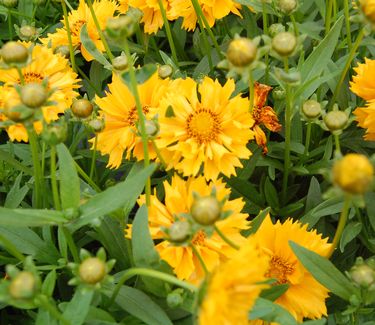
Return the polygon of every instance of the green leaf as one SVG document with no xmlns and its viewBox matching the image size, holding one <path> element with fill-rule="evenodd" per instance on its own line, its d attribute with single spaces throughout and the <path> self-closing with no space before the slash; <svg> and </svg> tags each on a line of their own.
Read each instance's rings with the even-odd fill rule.
<svg viewBox="0 0 375 325">
<path fill-rule="evenodd" d="M 42 285 L 42 293 L 49 297 L 51 297 L 53 293 L 55 287 L 56 281 L 56 272 L 55 270 L 51 270 L 45 278 Z"/>
<path fill-rule="evenodd" d="M 274 285 L 270 288 L 262 291 L 260 296 L 265 299 L 272 301 L 274 301 L 282 295 L 288 290 L 289 286 L 289 284 L 283 284 L 279 285 Z"/>
<path fill-rule="evenodd" d="M 81 227 L 92 222 L 96 219 L 108 214 L 126 205 L 130 204 L 134 205 L 137 199 L 142 192 L 148 177 L 152 174 L 155 169 L 156 165 L 152 164 L 146 168 L 126 178 L 126 180 L 115 185 L 98 194 L 93 197 L 80 207 L 81 216 L 70 225 L 71 231 L 75 231 Z"/>
<path fill-rule="evenodd" d="M 172 325 L 171 321 L 166 314 L 163 309 L 156 304 L 151 298 L 141 291 L 131 287 L 126 286 L 122 286 L 115 300 L 116 304 L 125 311 L 141 320 L 148 325 Z M 112 290 L 104 290 L 104 294 L 111 298 L 112 295 Z"/>
<path fill-rule="evenodd" d="M 79 288 L 75 290 L 75 294 L 71 300 L 66 306 L 66 308 L 63 314 L 63 317 L 70 321 L 73 325 L 79 325 L 83 324 L 89 311 L 91 302 L 94 294 L 94 290 Z"/>
<path fill-rule="evenodd" d="M 320 185 L 317 179 L 313 176 L 311 179 L 309 189 L 306 197 L 305 212 L 309 211 L 314 207 L 321 203 L 322 199 L 321 188 L 320 190 Z"/>
<path fill-rule="evenodd" d="M 5 204 L 4 202 L 4 207 L 9 208 L 17 208 L 21 203 L 29 190 L 30 189 L 28 185 L 26 183 L 21 189 L 20 187 L 20 183 L 22 179 L 23 174 L 21 172 L 17 177 L 12 187 L 9 191 L 6 197 Z"/>
<path fill-rule="evenodd" d="M 276 188 L 273 185 L 268 176 L 265 182 L 264 189 L 265 196 L 268 204 L 268 205 L 272 207 L 273 208 L 277 208 L 280 206 L 279 201 L 279 200 Z"/>
<path fill-rule="evenodd" d="M 346 225 L 346 226 L 342 234 L 342 236 L 340 240 L 340 248 L 341 252 L 343 252 L 346 245 L 352 241 L 352 240 L 358 236 L 362 229 L 362 223 L 358 222 L 353 222 Z"/>
<path fill-rule="evenodd" d="M 272 208 L 268 207 L 260 212 L 251 222 L 251 227 L 249 231 L 246 231 L 246 234 L 249 235 L 257 232 L 264 220 L 267 216 Z"/>
<path fill-rule="evenodd" d="M 13 157 L 12 155 L 5 151 L 1 150 L 0 151 L 0 161 L 4 161 L 10 165 L 14 168 L 23 172 L 28 175 L 33 175 L 33 170 L 25 166 Z"/>
<path fill-rule="evenodd" d="M 75 165 L 74 160 L 71 155 L 68 148 L 62 143 L 56 146 L 57 151 L 59 160 L 59 168 L 60 190 L 60 194 L 62 206 L 63 209 L 73 208 L 74 209 L 78 208 L 80 203 L 80 183 L 79 179 Z"/>
<path fill-rule="evenodd" d="M 142 84 L 148 80 L 156 71 L 158 67 L 154 64 L 147 64 L 136 70 L 135 71 L 137 83 L 138 85 Z M 128 71 L 121 74 L 121 76 L 122 80 L 126 83 L 130 90 L 131 88 L 132 90 L 130 76 Z"/>
<path fill-rule="evenodd" d="M 279 305 L 275 304 L 268 300 L 262 298 L 258 298 L 255 303 L 249 315 L 249 319 L 252 320 L 260 319 L 264 320 L 268 322 L 275 322 L 280 324 L 297 325 L 295 318 L 287 311 Z"/>
<path fill-rule="evenodd" d="M 350 300 L 351 296 L 356 295 L 360 296 L 358 290 L 329 260 L 299 245 L 294 242 L 290 241 L 290 245 L 293 251 L 304 266 L 313 276 L 316 280 L 336 295 L 345 300 L 348 301 Z"/>
</svg>

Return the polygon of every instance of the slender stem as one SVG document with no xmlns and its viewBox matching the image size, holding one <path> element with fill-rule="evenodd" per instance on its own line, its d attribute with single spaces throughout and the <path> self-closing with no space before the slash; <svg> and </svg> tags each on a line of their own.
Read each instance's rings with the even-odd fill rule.
<svg viewBox="0 0 375 325">
<path fill-rule="evenodd" d="M 236 244 L 227 237 L 225 235 L 217 226 L 218 225 L 214 225 L 214 228 L 215 230 L 221 238 L 225 242 L 230 246 L 235 249 L 238 250 L 240 249 L 240 246 Z"/>
<path fill-rule="evenodd" d="M 68 8 L 69 8 L 70 11 L 73 11 L 75 9 L 70 5 L 69 0 L 63 0 Z"/>
<path fill-rule="evenodd" d="M 331 25 L 332 14 L 333 6 L 333 0 L 329 0 L 327 1 L 326 10 L 325 29 L 325 35 L 327 35 L 329 33 Z M 344 0 L 346 1 L 348 0 Z"/>
<path fill-rule="evenodd" d="M 111 297 L 107 305 L 110 306 L 114 303 L 115 299 L 119 292 L 121 288 L 127 280 L 137 275 L 149 277 L 167 282 L 178 286 L 193 292 L 197 292 L 198 288 L 190 283 L 183 281 L 171 275 L 165 273 L 150 269 L 142 268 L 130 268 L 124 272 L 119 281 L 116 285 Z"/>
<path fill-rule="evenodd" d="M 24 76 L 20 67 L 18 66 L 16 67 L 20 80 L 20 84 L 23 85 L 25 84 L 25 81 Z"/>
<path fill-rule="evenodd" d="M 71 234 L 67 228 L 63 226 L 61 226 L 68 245 L 70 251 L 72 255 L 73 259 L 75 263 L 79 263 L 80 261 L 80 260 L 77 247 Z"/>
<path fill-rule="evenodd" d="M 77 72 L 76 67 L 74 52 L 74 47 L 73 47 L 71 31 L 69 22 L 67 9 L 65 1 L 61 1 L 61 3 L 63 11 L 64 19 L 65 23 L 65 27 L 67 31 L 67 36 L 69 45 L 70 59 L 72 67 L 73 70 Z"/>
<path fill-rule="evenodd" d="M 102 30 L 96 15 L 94 9 L 93 10 L 92 0 L 87 0 L 87 3 L 89 8 L 94 22 L 98 33 L 103 44 L 107 54 L 111 62 L 113 62 L 114 57 L 110 49 L 104 34 Z"/>
<path fill-rule="evenodd" d="M 94 142 L 94 148 L 93 148 L 91 164 L 89 177 L 92 179 L 94 174 L 96 162 L 97 144 L 98 137 L 96 133 L 95 135 Z"/>
<path fill-rule="evenodd" d="M 265 35 L 268 35 L 269 31 L 268 24 L 268 16 L 266 10 L 266 2 L 264 1 L 262 1 L 262 8 L 263 26 L 263 30 Z M 265 73 L 265 84 L 268 84 L 269 80 L 269 55 L 267 52 L 265 55 L 265 66 L 266 64 Z"/>
<path fill-rule="evenodd" d="M 351 50 L 352 46 L 351 28 L 350 24 L 349 7 L 349 2 L 348 0 L 344 0 L 344 12 L 345 16 L 346 34 L 347 42 L 349 51 Z"/>
<path fill-rule="evenodd" d="M 293 25 L 294 33 L 297 37 L 299 34 L 299 32 L 297 24 L 295 18 L 293 14 L 291 14 L 290 17 Z"/>
<path fill-rule="evenodd" d="M 82 70 L 77 66 L 76 65 L 76 70 L 85 80 L 89 85 L 95 92 L 97 95 L 101 96 L 102 94 L 101 90 L 98 89 L 90 79 L 85 73 L 83 70 Z"/>
<path fill-rule="evenodd" d="M 10 41 L 13 40 L 12 24 L 12 14 L 10 10 L 8 8 L 8 25 L 9 39 Z"/>
<path fill-rule="evenodd" d="M 46 144 L 44 141 L 42 144 L 41 161 L 41 172 L 43 176 L 45 172 L 45 164 L 46 148 Z"/>
<path fill-rule="evenodd" d="M 340 215 L 339 221 L 334 238 L 332 244 L 332 245 L 327 255 L 327 258 L 330 258 L 333 254 L 339 243 L 348 218 L 349 209 L 351 204 L 351 198 L 347 196 L 345 199 L 343 208 Z"/>
<path fill-rule="evenodd" d="M 201 255 L 198 250 L 193 243 L 192 245 L 191 243 L 190 247 L 192 248 L 193 252 L 193 253 L 198 259 L 204 271 L 205 275 L 208 275 L 209 273 L 209 272 L 205 263 Z"/>
<path fill-rule="evenodd" d="M 179 64 L 178 57 L 177 59 L 177 54 L 173 38 L 169 22 L 167 18 L 166 10 L 165 9 L 163 4 L 163 0 L 158 0 L 159 7 L 161 12 L 164 23 L 164 28 L 165 26 L 166 33 L 170 47 L 174 63 L 178 66 Z"/>
<path fill-rule="evenodd" d="M 338 134 L 334 134 L 335 144 L 336 149 L 335 152 L 336 150 L 336 154 L 341 154 L 341 149 L 339 136 Z"/>
<path fill-rule="evenodd" d="M 308 156 L 309 152 L 309 148 L 311 139 L 312 123 L 310 122 L 307 123 L 306 138 L 305 143 L 304 156 Z"/>
<path fill-rule="evenodd" d="M 344 68 L 342 72 L 338 83 L 337 84 L 333 94 L 327 108 L 327 112 L 331 110 L 335 102 L 342 85 L 345 79 L 347 73 L 350 68 L 352 62 L 357 52 L 357 50 L 365 34 L 365 32 L 363 28 L 362 28 L 358 35 L 356 40 L 352 47 L 348 57 Z"/>
<path fill-rule="evenodd" d="M 166 171 L 167 168 L 167 164 L 164 159 L 159 149 L 156 144 L 154 139 L 152 139 L 152 144 L 154 149 L 156 153 L 158 158 Z"/>
<path fill-rule="evenodd" d="M 71 322 L 64 318 L 63 316 L 57 308 L 57 307 L 50 303 L 48 297 L 47 297 L 44 295 L 39 295 L 37 298 L 37 300 L 40 306 L 49 312 L 52 316 L 58 320 L 64 325 L 71 325 Z"/>
<path fill-rule="evenodd" d="M 249 69 L 249 93 L 250 109 L 250 113 L 252 113 L 254 108 L 254 100 L 255 94 L 254 83 L 252 71 L 251 66 Z"/>
<path fill-rule="evenodd" d="M 144 165 L 146 169 L 150 164 L 148 148 L 148 139 L 145 126 L 145 117 L 143 113 L 143 109 L 142 105 L 138 91 L 138 86 L 135 72 L 133 64 L 134 64 L 132 56 L 131 56 L 128 44 L 128 40 L 124 37 L 123 43 L 124 51 L 126 55 L 127 59 L 129 63 L 129 73 L 132 90 L 135 99 L 140 128 L 144 154 Z M 146 184 L 146 202 L 147 206 L 150 206 L 151 182 L 150 178 L 148 178 Z"/>
<path fill-rule="evenodd" d="M 14 244 L 5 237 L 0 234 L 0 242 L 5 249 L 12 255 L 16 258 L 21 261 L 24 261 L 25 259 L 24 255 L 14 246 Z"/>
<path fill-rule="evenodd" d="M 75 163 L 75 166 L 79 174 L 97 193 L 101 192 L 101 190 L 98 186 L 98 185 L 93 182 L 92 180 L 79 165 L 76 161 Z"/>
<path fill-rule="evenodd" d="M 52 191 L 55 209 L 57 210 L 61 210 L 61 206 L 59 198 L 58 190 L 58 186 L 56 176 L 56 149 L 55 145 L 52 145 L 51 147 L 50 156 L 51 154 L 50 161 L 51 183 L 52 187 Z"/>
<path fill-rule="evenodd" d="M 211 52 L 211 48 L 209 43 L 208 40 L 206 33 L 204 29 L 204 26 L 200 16 L 197 16 L 201 33 L 202 33 L 203 41 L 206 53 L 208 60 L 209 66 L 211 71 L 214 69 Z"/>
</svg>

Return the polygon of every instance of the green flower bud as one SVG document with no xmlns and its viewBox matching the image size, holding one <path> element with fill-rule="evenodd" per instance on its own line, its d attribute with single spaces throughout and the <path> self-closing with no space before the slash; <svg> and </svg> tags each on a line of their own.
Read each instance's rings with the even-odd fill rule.
<svg viewBox="0 0 375 325">
<path fill-rule="evenodd" d="M 81 280 L 85 283 L 90 284 L 95 284 L 103 280 L 104 278 L 107 274 L 106 265 L 103 261 L 96 257 L 91 257 L 86 259 L 80 264 L 79 269 L 79 276 Z"/>
<path fill-rule="evenodd" d="M 113 39 L 118 39 L 123 37 L 127 37 L 131 36 L 134 32 L 135 26 L 135 22 L 133 18 L 131 16 L 127 15 L 123 15 L 115 18 L 110 18 L 107 20 L 106 29 L 107 34 Z"/>
<path fill-rule="evenodd" d="M 297 7 L 298 3 L 297 0 L 279 0 L 278 6 L 279 6 L 280 11 L 287 15 L 291 14 Z"/>
<path fill-rule="evenodd" d="M 91 102 L 89 100 L 85 99 L 79 99 L 74 101 L 71 107 L 71 110 L 74 115 L 75 116 L 79 118 L 86 118 L 90 116 L 92 114 L 93 110 L 93 106 Z"/>
<path fill-rule="evenodd" d="M 105 120 L 96 118 L 96 119 L 91 120 L 88 124 L 92 129 L 95 133 L 101 132 L 104 129 L 105 125 L 104 121 Z"/>
<path fill-rule="evenodd" d="M 116 57 L 115 57 L 112 63 L 114 69 L 121 72 L 122 71 L 126 70 L 128 66 L 128 61 L 126 56 L 125 55 L 121 55 Z"/>
<path fill-rule="evenodd" d="M 54 49 L 54 53 L 57 54 L 59 54 L 66 58 L 69 58 L 70 56 L 70 51 L 69 46 L 65 45 L 60 45 L 62 46 L 59 46 Z"/>
<path fill-rule="evenodd" d="M 257 53 L 257 47 L 250 39 L 241 37 L 231 41 L 228 48 L 227 53 L 227 57 L 228 61 L 236 67 L 245 67 L 249 65 L 256 59 Z"/>
<path fill-rule="evenodd" d="M 314 119 L 318 117 L 319 117 L 322 112 L 321 106 L 320 103 L 315 100 L 308 100 L 303 104 L 302 109 L 302 111 L 306 118 L 309 119 Z"/>
<path fill-rule="evenodd" d="M 182 294 L 183 294 L 183 290 L 181 289 L 176 289 L 167 295 L 167 303 L 169 307 L 173 309 L 177 308 L 182 305 L 182 304 L 184 300 Z"/>
<path fill-rule="evenodd" d="M 17 6 L 18 4 L 18 0 L 0 0 L 0 4 L 4 6 L 5 7 L 9 8 L 13 8 Z"/>
<path fill-rule="evenodd" d="M 173 67 L 167 64 L 165 65 L 163 65 L 159 66 L 158 71 L 159 78 L 164 79 L 168 78 L 169 77 L 173 74 Z"/>
<path fill-rule="evenodd" d="M 297 40 L 294 34 L 287 32 L 283 32 L 278 34 L 273 38 L 272 42 L 272 46 L 273 50 L 281 56 L 285 57 L 289 56 L 293 53 L 295 49 L 297 44 Z"/>
<path fill-rule="evenodd" d="M 149 137 L 155 137 L 159 132 L 159 127 L 156 121 L 152 120 L 145 120 L 145 127 L 146 135 Z M 138 130 L 140 134 L 141 132 L 140 123 L 139 125 L 138 123 Z"/>
<path fill-rule="evenodd" d="M 367 288 L 372 285 L 375 281 L 375 273 L 373 269 L 369 266 L 365 264 L 361 264 L 363 265 L 354 265 L 350 271 L 350 275 L 353 281 L 358 285 L 362 287 Z"/>
<path fill-rule="evenodd" d="M 34 26 L 26 25 L 24 26 L 22 26 L 19 30 L 19 35 L 22 40 L 29 41 L 35 39 L 38 33 L 37 34 L 37 30 Z"/>
<path fill-rule="evenodd" d="M 171 242 L 178 243 L 182 243 L 186 241 L 190 236 L 190 226 L 188 222 L 184 221 L 177 221 L 172 224 L 168 230 L 169 239 Z"/>
<path fill-rule="evenodd" d="M 1 49 L 1 56 L 4 62 L 8 64 L 19 64 L 26 63 L 28 59 L 29 55 L 27 48 L 23 45 L 19 43 L 12 41 L 5 43 Z"/>
<path fill-rule="evenodd" d="M 195 199 L 192 205 L 191 210 L 191 214 L 194 220 L 198 223 L 202 225 L 211 225 L 215 223 L 220 217 L 221 213 L 221 208 L 220 204 L 217 199 L 211 196 L 202 197 Z"/>
<path fill-rule="evenodd" d="M 44 128 L 42 133 L 42 137 L 45 142 L 50 145 L 56 145 L 65 141 L 67 137 L 67 133 L 68 133 L 66 124 L 61 121 L 51 123 Z"/>
<path fill-rule="evenodd" d="M 332 132 L 344 129 L 348 122 L 348 117 L 346 113 L 342 111 L 331 111 L 326 114 L 324 118 L 324 122 L 327 128 Z"/>
<path fill-rule="evenodd" d="M 30 272 L 26 271 L 21 271 L 12 279 L 8 289 L 9 291 L 10 296 L 14 299 L 28 299 L 32 298 L 35 294 L 37 290 L 37 282 L 34 275 Z"/>
<path fill-rule="evenodd" d="M 272 97 L 276 100 L 281 100 L 285 99 L 286 95 L 286 91 L 280 87 L 277 87 L 273 89 L 272 93 Z"/>
<path fill-rule="evenodd" d="M 39 108 L 44 105 L 47 99 L 48 99 L 48 95 L 46 90 L 41 84 L 35 83 L 31 83 L 26 85 L 21 88 L 21 95 L 20 95 L 22 103 L 29 107 L 34 108 Z"/>
<path fill-rule="evenodd" d="M 275 23 L 277 24 L 272 24 L 269 28 L 269 34 L 272 38 L 276 36 L 276 35 L 280 33 L 285 32 L 285 26 L 279 23 Z"/>
</svg>

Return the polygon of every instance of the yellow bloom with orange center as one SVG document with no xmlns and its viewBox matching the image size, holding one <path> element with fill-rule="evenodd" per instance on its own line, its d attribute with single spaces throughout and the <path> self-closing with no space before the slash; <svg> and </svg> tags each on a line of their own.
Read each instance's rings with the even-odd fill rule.
<svg viewBox="0 0 375 325">
<path fill-rule="evenodd" d="M 263 150 L 263 154 L 267 154 L 268 151 L 267 146 L 267 139 L 265 134 L 260 125 L 263 125 L 269 130 L 273 132 L 280 132 L 281 128 L 278 118 L 274 110 L 269 106 L 265 106 L 266 104 L 268 94 L 273 87 L 255 82 L 254 106 L 252 114 L 255 121 L 255 123 L 252 129 L 255 133 L 256 142 Z"/>
<path fill-rule="evenodd" d="M 228 176 L 236 174 L 235 167 L 242 167 L 241 159 L 247 159 L 252 155 L 246 145 L 255 135 L 250 129 L 255 123 L 249 111 L 249 101 L 239 95 L 232 97 L 235 87 L 234 80 L 229 79 L 223 87 L 219 82 L 206 77 L 198 86 L 192 78 L 179 79 L 172 82 L 171 88 L 176 90 L 170 93 L 163 99 L 161 104 L 163 111 L 160 115 L 160 139 L 156 140 L 157 146 L 168 153 L 165 160 L 168 164 L 168 168 L 174 168 L 179 171 L 185 176 L 195 176 L 202 172 L 206 179 L 216 179 L 220 173 Z M 167 112 L 172 113 L 167 116 Z"/>
<path fill-rule="evenodd" d="M 113 74 L 112 83 L 108 85 L 109 90 L 103 98 L 97 96 L 95 100 L 100 109 L 100 115 L 104 118 L 105 124 L 104 130 L 97 135 L 97 149 L 104 155 L 109 154 L 108 168 L 119 168 L 124 153 L 128 159 L 133 155 L 139 160 L 144 159 L 142 141 L 141 137 L 138 133 L 137 126 L 138 117 L 135 99 L 132 93 L 117 74 Z M 159 104 L 161 99 L 168 90 L 169 83 L 168 79 L 163 80 L 159 78 L 157 73 L 156 73 L 142 84 L 138 85 L 138 91 L 143 109 L 143 113 L 147 119 L 152 119 L 159 111 Z M 150 158 L 155 159 L 157 155 L 151 143 L 148 148 Z"/>
<path fill-rule="evenodd" d="M 266 280 L 265 274 L 266 274 L 269 262 L 268 258 L 263 254 L 255 241 L 248 239 L 241 249 L 235 252 L 231 258 L 216 269 L 210 277 L 206 293 L 199 312 L 199 325 L 224 324 L 228 324 L 245 325 L 249 324 L 248 317 L 249 312 L 253 306 L 261 291 L 268 286 L 260 283 Z"/>
<path fill-rule="evenodd" d="M 240 11 L 241 5 L 231 0 L 198 0 L 199 5 L 200 5 L 204 15 L 207 20 L 210 27 L 214 25 L 216 20 L 223 18 L 231 13 L 233 13 L 241 17 L 242 17 Z M 182 17 L 183 21 L 182 27 L 189 31 L 195 30 L 197 22 L 197 16 L 193 5 L 191 0 L 170 0 L 169 19 L 173 20 Z"/>
<path fill-rule="evenodd" d="M 118 0 L 119 5 L 118 10 L 120 13 L 124 14 L 128 11 L 129 5 L 129 0 Z"/>
<path fill-rule="evenodd" d="M 54 104 L 48 106 L 42 107 L 43 115 L 47 123 L 54 120 L 58 119 L 58 115 L 62 113 L 71 106 L 72 100 L 79 95 L 76 89 L 80 87 L 78 76 L 71 68 L 68 60 L 58 54 L 54 54 L 52 49 L 37 44 L 31 48 L 31 62 L 21 70 L 25 84 L 32 83 L 42 83 L 45 79 L 47 82 L 47 89 L 53 91 L 48 100 Z M 12 69 L 0 70 L 0 80 L 7 87 L 2 90 L 15 93 L 14 85 L 20 85 L 21 83 L 17 69 Z M 7 129 L 9 135 L 11 139 L 26 141 L 28 140 L 26 131 L 22 125 L 18 124 Z M 22 43 L 29 48 L 33 45 L 30 43 Z M 13 132 L 14 129 L 18 132 Z"/>
<path fill-rule="evenodd" d="M 70 12 L 68 16 L 69 26 L 72 38 L 72 45 L 77 48 L 79 48 L 85 60 L 90 61 L 94 59 L 81 43 L 80 36 L 81 28 L 85 23 L 87 26 L 87 31 L 89 36 L 99 50 L 102 52 L 104 51 L 104 46 L 101 40 L 89 8 L 84 0 L 80 0 L 78 8 Z M 104 30 L 106 26 L 107 19 L 114 17 L 115 13 L 118 8 L 118 4 L 113 0 L 97 0 L 93 2 L 93 8 L 97 17 L 101 29 Z M 46 45 L 51 45 L 52 49 L 65 45 L 69 45 L 67 31 L 67 27 L 63 18 L 61 21 L 64 26 L 61 28 L 57 28 L 55 32 L 47 34 L 47 38 L 41 39 L 42 43 Z"/>
<path fill-rule="evenodd" d="M 327 242 L 328 238 L 323 239 L 322 236 L 317 234 L 316 230 L 312 231 L 307 230 L 308 225 L 303 225 L 290 219 L 282 223 L 278 222 L 274 225 L 268 215 L 261 226 L 253 237 L 263 251 L 269 258 L 269 263 L 266 277 L 275 279 L 278 284 L 288 284 L 289 286 L 286 292 L 279 297 L 275 302 L 287 310 L 300 322 L 305 318 L 318 319 L 327 314 L 327 309 L 325 303 L 329 290 L 316 281 L 312 275 L 305 269 L 294 253 L 289 245 L 289 241 L 293 241 L 302 246 L 322 256 L 327 256 L 332 245 Z M 259 324 L 259 321 L 251 321 L 250 324 Z"/>
<path fill-rule="evenodd" d="M 375 99 L 375 60 L 370 60 L 372 59 L 365 58 L 365 63 L 360 64 L 353 70 L 357 73 L 353 77 L 350 83 L 350 88 L 353 93 L 362 98 L 366 100 L 371 100 Z"/>
<path fill-rule="evenodd" d="M 149 225 L 152 238 L 163 240 L 155 246 L 162 259 L 166 261 L 173 269 L 178 278 L 182 279 L 195 283 L 199 282 L 204 278 L 205 274 L 197 257 L 190 246 L 176 246 L 165 239 L 167 237 L 162 228 L 169 228 L 180 215 L 189 212 L 194 201 L 193 193 L 197 193 L 201 196 L 210 196 L 214 187 L 216 190 L 216 196 L 219 202 L 230 195 L 230 191 L 221 180 L 214 182 L 207 183 L 203 177 L 195 178 L 191 178 L 186 181 L 175 175 L 171 180 L 171 184 L 166 181 L 163 183 L 165 192 L 165 199 L 163 204 L 155 195 L 151 195 L 151 203 L 149 207 Z M 232 247 L 222 240 L 220 236 L 215 233 L 209 238 L 203 230 L 199 230 L 192 239 L 192 243 L 203 259 L 208 270 L 211 271 L 220 263 L 228 259 L 235 251 Z M 238 244 L 242 243 L 247 240 L 240 233 L 241 230 L 248 228 L 249 223 L 247 220 L 248 215 L 240 212 L 244 206 L 242 199 L 236 199 L 232 200 L 227 200 L 222 208 L 224 212 L 230 211 L 231 215 L 227 218 L 216 222 L 216 226 L 232 241 Z M 145 198 L 143 195 L 137 203 L 141 204 L 145 203 Z"/>
</svg>

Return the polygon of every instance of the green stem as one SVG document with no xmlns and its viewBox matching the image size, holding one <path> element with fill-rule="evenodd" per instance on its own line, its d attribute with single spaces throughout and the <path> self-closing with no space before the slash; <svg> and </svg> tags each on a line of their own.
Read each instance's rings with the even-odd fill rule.
<svg viewBox="0 0 375 325">
<path fill-rule="evenodd" d="M 252 113 L 254 108 L 254 100 L 255 94 L 254 83 L 252 71 L 251 66 L 249 69 L 249 95 L 250 109 L 250 113 Z"/>
<path fill-rule="evenodd" d="M 64 18 L 66 30 L 67 30 L 67 36 L 69 45 L 70 59 L 72 67 L 73 70 L 76 71 L 76 64 L 75 59 L 74 50 L 72 42 L 72 38 L 70 26 L 69 22 L 67 9 L 65 1 L 61 1 L 61 3 L 63 11 Z"/>
<path fill-rule="evenodd" d="M 76 70 L 85 80 L 94 91 L 97 95 L 102 96 L 102 94 L 101 90 L 98 89 L 90 79 L 85 73 L 83 70 L 82 70 L 77 66 L 76 65 Z"/>
<path fill-rule="evenodd" d="M 268 25 L 269 25 L 267 12 L 266 11 L 266 5 L 265 1 L 262 1 L 262 8 L 263 26 L 263 30 L 265 35 L 268 35 L 269 31 Z M 269 55 L 267 52 L 265 55 L 265 66 L 266 64 L 265 73 L 265 84 L 268 84 L 269 80 Z"/>
<path fill-rule="evenodd" d="M 101 190 L 96 183 L 92 181 L 92 180 L 79 165 L 76 161 L 75 164 L 75 166 L 79 174 L 97 193 L 101 192 Z"/>
<path fill-rule="evenodd" d="M 329 33 L 331 25 L 332 14 L 333 6 L 333 0 L 328 0 L 326 4 L 326 11 L 325 28 L 325 35 L 327 35 Z"/>
<path fill-rule="evenodd" d="M 25 81 L 24 76 L 20 67 L 18 65 L 16 68 L 20 79 L 20 83 L 21 85 L 25 85 Z"/>
<path fill-rule="evenodd" d="M 45 160 L 46 152 L 46 144 L 44 141 L 42 144 L 41 161 L 41 172 L 43 176 L 45 173 L 45 162 L 46 158 Z"/>
<path fill-rule="evenodd" d="M 214 69 L 211 52 L 211 48 L 209 43 L 208 40 L 206 33 L 204 29 L 204 26 L 200 16 L 197 16 L 201 33 L 202 33 L 203 41 L 207 57 L 210 69 L 211 72 Z"/>
<path fill-rule="evenodd" d="M 339 136 L 338 134 L 334 134 L 335 144 L 336 149 L 335 152 L 336 150 L 336 155 L 339 154 L 341 154 L 341 149 Z"/>
<path fill-rule="evenodd" d="M 147 168 L 150 164 L 148 148 L 148 139 L 146 131 L 145 122 L 145 117 L 143 113 L 143 109 L 142 105 L 138 91 L 138 86 L 135 72 L 134 68 L 134 64 L 132 56 L 131 56 L 128 44 L 128 40 L 124 37 L 123 43 L 124 51 L 126 55 L 127 59 L 129 63 L 129 73 L 132 90 L 135 99 L 140 128 L 144 154 L 144 167 Z M 145 192 L 146 192 L 146 202 L 147 206 L 150 206 L 151 184 L 150 176 L 147 180 Z"/>
<path fill-rule="evenodd" d="M 57 307 L 50 303 L 49 298 L 44 295 L 39 295 L 37 298 L 37 300 L 40 306 L 49 312 L 53 317 L 61 322 L 61 324 L 66 325 L 71 325 L 71 322 L 64 318 L 63 316 L 57 308 Z"/>
<path fill-rule="evenodd" d="M 307 123 L 306 138 L 305 143 L 304 156 L 308 156 L 309 152 L 309 148 L 311 139 L 312 123 L 310 122 Z"/>
<path fill-rule="evenodd" d="M 152 139 L 152 144 L 154 149 L 156 153 L 158 158 L 166 171 L 167 168 L 167 164 L 164 159 L 159 149 L 156 144 L 154 139 Z"/>
<path fill-rule="evenodd" d="M 104 34 L 102 30 L 101 29 L 100 25 L 92 5 L 92 0 L 87 0 L 87 3 L 89 8 L 96 27 L 98 33 L 103 44 L 107 54 L 111 62 L 113 62 L 114 57 L 111 51 L 107 42 Z"/>
<path fill-rule="evenodd" d="M 95 135 L 94 142 L 94 148 L 93 148 L 91 164 L 89 177 L 92 179 L 94 175 L 95 168 L 96 162 L 97 142 L 98 137 L 96 133 Z"/>
<path fill-rule="evenodd" d="M 225 242 L 230 246 L 235 249 L 238 250 L 240 249 L 240 246 L 236 244 L 228 238 L 225 235 L 215 224 L 214 227 L 215 230 L 221 238 Z"/>
<path fill-rule="evenodd" d="M 167 18 L 166 11 L 163 4 L 163 0 L 158 0 L 159 7 L 161 12 L 164 23 L 164 28 L 165 26 L 166 33 L 170 47 L 172 55 L 173 60 L 177 67 L 179 66 L 179 62 L 177 56 L 177 54 L 173 38 L 169 22 Z"/>
<path fill-rule="evenodd" d="M 75 263 L 79 263 L 80 261 L 80 260 L 77 247 L 71 234 L 67 228 L 63 226 L 61 226 L 68 245 L 70 251 L 72 255 L 73 259 Z"/>
<path fill-rule="evenodd" d="M 12 41 L 13 39 L 12 24 L 12 14 L 10 10 L 8 8 L 8 24 L 9 40 Z"/>
<path fill-rule="evenodd" d="M 150 269 L 142 268 L 130 268 L 124 272 L 119 281 L 116 285 L 111 297 L 107 305 L 108 306 L 112 306 L 121 288 L 127 280 L 135 276 L 143 276 L 161 280 L 178 286 L 185 289 L 193 292 L 197 292 L 198 288 L 190 283 L 183 281 L 171 275 L 158 271 Z"/>
<path fill-rule="evenodd" d="M 349 7 L 349 1 L 345 0 L 344 1 L 344 12 L 345 16 L 346 34 L 347 42 L 349 51 L 351 50 L 352 46 L 351 28 L 350 24 Z"/>
<path fill-rule="evenodd" d="M 293 25 L 294 33 L 297 37 L 299 34 L 299 32 L 295 18 L 293 14 L 292 13 L 290 17 Z"/>
<path fill-rule="evenodd" d="M 346 75 L 350 68 L 352 62 L 357 52 L 357 50 L 364 36 L 365 36 L 365 32 L 363 28 L 362 28 L 358 35 L 356 40 L 351 49 L 344 68 L 342 72 L 338 83 L 337 84 L 333 94 L 327 108 L 327 111 L 330 111 L 332 109 L 337 97 L 343 83 L 345 79 Z"/>
<path fill-rule="evenodd" d="M 345 199 L 343 208 L 340 215 L 339 221 L 334 238 L 332 244 L 332 245 L 328 253 L 327 258 L 330 258 L 333 254 L 339 243 L 348 218 L 349 209 L 351 204 L 351 198 L 347 196 Z"/>
<path fill-rule="evenodd" d="M 51 154 L 50 161 L 51 183 L 52 187 L 52 191 L 55 209 L 57 210 L 61 210 L 61 206 L 59 198 L 58 187 L 56 176 L 56 149 L 55 145 L 51 146 L 50 156 Z"/>
<path fill-rule="evenodd" d="M 209 272 L 205 263 L 201 255 L 198 250 L 193 243 L 192 245 L 191 243 L 190 247 L 192 248 L 193 252 L 193 253 L 198 259 L 203 269 L 206 276 L 210 273 Z"/>
</svg>

